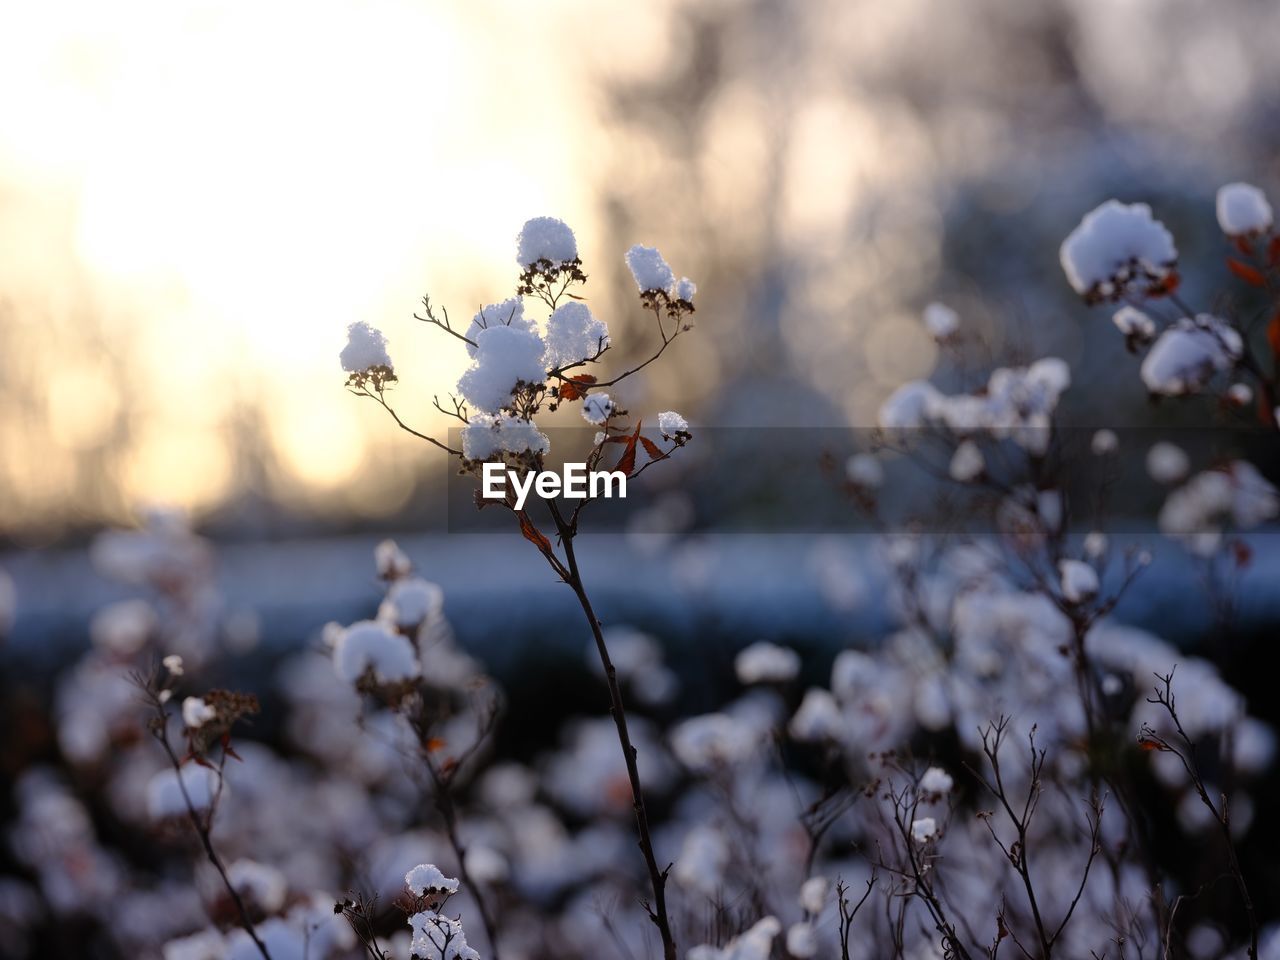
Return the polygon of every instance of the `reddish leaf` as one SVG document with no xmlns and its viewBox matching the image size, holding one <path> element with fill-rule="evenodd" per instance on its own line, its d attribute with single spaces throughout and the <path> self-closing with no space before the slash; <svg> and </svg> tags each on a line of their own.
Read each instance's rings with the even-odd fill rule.
<svg viewBox="0 0 1280 960">
<path fill-rule="evenodd" d="M 434 753 L 440 751 L 445 746 L 445 742 L 443 739 L 436 737 L 430 737 L 426 743 L 426 750 L 430 753 Z"/>
<path fill-rule="evenodd" d="M 1277 312 L 1273 317 L 1268 326 L 1267 333 L 1267 339 L 1273 353 L 1280 360 L 1280 312 Z"/>
<path fill-rule="evenodd" d="M 1148 290 L 1148 295 L 1153 298 L 1164 296 L 1171 294 L 1177 290 L 1180 284 L 1180 275 L 1171 271 L 1162 281 L 1157 284 L 1152 285 Z"/>
<path fill-rule="evenodd" d="M 1269 265 L 1274 267 L 1280 264 L 1280 235 L 1273 237 L 1268 246 L 1268 252 L 1267 257 Z"/>
<path fill-rule="evenodd" d="M 536 546 L 545 554 L 551 554 L 552 548 L 549 539 L 543 535 L 523 511 L 518 514 L 522 535 Z"/>
<path fill-rule="evenodd" d="M 1242 541 L 1237 540 L 1232 543 L 1231 548 L 1237 568 L 1244 568 L 1250 565 L 1253 554 L 1252 548 L 1247 544 Z"/>
<path fill-rule="evenodd" d="M 586 394 L 584 387 L 596 382 L 597 378 L 592 375 L 585 374 L 572 377 L 562 383 L 559 389 L 559 397 L 564 400 L 573 400 L 583 398 Z"/>
<path fill-rule="evenodd" d="M 1235 246 L 1243 256 L 1252 257 L 1252 242 L 1248 237 L 1242 236 L 1235 239 Z"/>
<path fill-rule="evenodd" d="M 651 459 L 656 460 L 664 459 L 666 455 L 656 443 L 649 438 L 641 436 L 639 441 Z"/>
<path fill-rule="evenodd" d="M 634 470 L 636 457 L 636 443 L 640 436 L 641 424 L 639 421 L 633 434 L 627 438 L 626 446 L 615 468 L 621 472 L 628 477 Z"/>
<path fill-rule="evenodd" d="M 1264 276 L 1254 267 L 1232 258 L 1227 258 L 1227 265 L 1231 272 L 1238 278 L 1255 287 L 1264 287 L 1266 283 Z"/>
</svg>

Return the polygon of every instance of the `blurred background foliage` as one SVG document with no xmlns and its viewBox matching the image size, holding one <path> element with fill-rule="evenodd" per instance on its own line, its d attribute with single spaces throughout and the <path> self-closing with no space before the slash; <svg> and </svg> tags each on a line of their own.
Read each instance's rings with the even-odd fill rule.
<svg viewBox="0 0 1280 960">
<path fill-rule="evenodd" d="M 418 427 L 439 429 L 429 398 L 450 388 L 466 361 L 460 347 L 410 318 L 424 290 L 462 319 L 514 286 L 513 238 L 526 217 L 553 213 L 575 226 L 591 280 L 586 293 L 621 345 L 642 343 L 645 315 L 635 306 L 620 254 L 634 241 L 657 244 L 677 270 L 699 281 L 699 331 L 619 398 L 634 410 L 658 403 L 711 426 L 867 426 L 893 386 L 934 369 L 937 349 L 917 321 L 921 306 L 940 297 L 987 335 L 997 356 L 1063 355 L 1077 372 L 1064 417 L 1082 425 L 1137 426 L 1172 421 L 1177 412 L 1150 407 L 1106 315 L 1075 303 L 1057 265 L 1057 245 L 1083 213 L 1108 196 L 1151 202 L 1178 237 L 1192 302 L 1205 303 L 1227 280 L 1211 206 L 1214 189 L 1231 178 L 1275 186 L 1279 63 L 1271 54 L 1280 8 L 1251 0 L 1049 0 L 1041 3 L 842 0 L 665 0 L 644 4 L 549 0 L 536 8 L 508 3 L 167 4 L 136 0 L 108 7 L 71 1 L 11 8 L 0 14 L 0 78 L 14 94 L 0 104 L 0 541 L 23 547 L 68 542 L 151 501 L 186 506 L 219 536 L 240 539 L 438 523 L 447 468 L 436 455 L 344 392 L 336 354 L 353 319 L 385 328 L 400 375 L 399 408 Z"/>
</svg>

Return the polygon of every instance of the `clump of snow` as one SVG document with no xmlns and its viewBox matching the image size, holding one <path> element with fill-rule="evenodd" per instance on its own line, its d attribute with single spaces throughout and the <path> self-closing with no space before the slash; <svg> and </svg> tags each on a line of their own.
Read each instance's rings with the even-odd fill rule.
<svg viewBox="0 0 1280 960">
<path fill-rule="evenodd" d="M 1232 461 L 1224 469 L 1201 472 L 1169 495 L 1159 513 L 1158 526 L 1163 533 L 1186 544 L 1192 552 L 1208 556 L 1220 545 L 1222 529 L 1229 524 L 1238 530 L 1249 530 L 1280 514 L 1280 495 L 1252 464 L 1245 461 Z"/>
<path fill-rule="evenodd" d="M 287 880 L 278 868 L 249 859 L 240 859 L 229 865 L 227 872 L 231 885 L 239 894 L 258 906 L 264 913 L 274 913 L 284 905 L 288 890 Z"/>
<path fill-rule="evenodd" d="M 1268 231 L 1274 222 L 1272 209 L 1263 191 L 1257 187 L 1246 183 L 1238 182 L 1225 185 L 1218 190 L 1216 198 L 1216 213 L 1219 226 L 1225 234 L 1231 237 L 1251 236 Z"/>
<path fill-rule="evenodd" d="M 548 319 L 545 341 L 546 347 L 545 364 L 548 369 L 559 369 L 599 355 L 610 343 L 607 325 L 593 315 L 587 306 L 581 302 L 571 301 L 557 308 Z"/>
<path fill-rule="evenodd" d="M 1117 299 L 1128 293 L 1152 293 L 1158 291 L 1173 275 L 1178 255 L 1172 236 L 1162 223 L 1153 217 L 1150 207 L 1145 203 L 1124 204 L 1114 199 L 1106 202 L 1087 214 L 1061 245 L 1060 262 L 1074 291 L 1089 300 Z"/>
<path fill-rule="evenodd" d="M 513 297 L 499 303 L 488 304 L 475 314 L 464 336 L 471 342 L 466 344 L 468 355 L 474 358 L 477 350 L 475 343 L 480 331 L 499 325 L 516 327 L 527 331 L 536 332 L 533 321 L 525 316 L 523 301 L 518 297 Z"/>
<path fill-rule="evenodd" d="M 931 817 L 923 817 L 913 821 L 911 825 L 911 837 L 918 844 L 924 845 L 938 836 L 938 827 L 935 819 Z"/>
<path fill-rule="evenodd" d="M 923 312 L 923 322 L 930 335 L 939 341 L 944 341 L 952 337 L 960 327 L 960 318 L 957 312 L 943 303 L 934 302 L 927 305 Z"/>
<path fill-rule="evenodd" d="M 656 248 L 636 244 L 629 249 L 625 256 L 626 262 L 641 293 L 656 291 L 667 292 L 672 289 L 676 281 L 673 271 Z"/>
<path fill-rule="evenodd" d="M 162 659 L 162 665 L 171 677 L 181 677 L 184 673 L 184 662 L 181 656 L 175 654 L 166 656 Z"/>
<path fill-rule="evenodd" d="M 916 380 L 902 384 L 883 402 L 878 412 L 878 426 L 887 434 L 899 441 L 905 441 L 911 432 L 925 426 L 927 410 L 943 396 L 930 382 Z"/>
<path fill-rule="evenodd" d="M 1070 603 L 1083 603 L 1096 596 L 1099 589 L 1099 579 L 1096 571 L 1091 565 L 1075 559 L 1062 559 L 1059 564 L 1060 584 L 1063 596 Z"/>
<path fill-rule="evenodd" d="M 871 453 L 858 453 L 850 456 L 845 462 L 845 475 L 849 482 L 866 490 L 874 490 L 879 488 L 884 480 L 884 470 L 880 459 Z"/>
<path fill-rule="evenodd" d="M 399 579 L 392 584 L 378 610 L 378 619 L 392 623 L 403 629 L 413 628 L 441 612 L 443 603 L 443 592 L 439 586 L 419 577 Z"/>
<path fill-rule="evenodd" d="M 731 853 L 728 844 L 720 830 L 706 825 L 697 825 L 686 835 L 679 854 L 673 867 L 673 876 L 683 888 L 709 896 L 714 896 L 724 883 L 724 872 L 730 863 Z"/>
<path fill-rule="evenodd" d="M 682 435 L 687 435 L 690 431 L 689 425 L 686 419 L 678 413 L 671 411 L 659 412 L 658 419 L 659 430 L 664 439 L 672 439 Z"/>
<path fill-rule="evenodd" d="M 799 903 L 802 909 L 812 916 L 817 916 L 823 911 L 831 883 L 823 876 L 814 876 L 806 880 L 801 887 L 799 897 Z"/>
<path fill-rule="evenodd" d="M 826 740 L 839 740 L 843 726 L 843 721 L 839 705 L 830 692 L 820 688 L 811 688 L 806 693 L 799 707 L 788 725 L 789 732 L 794 739 L 803 742 L 812 742 Z"/>
<path fill-rule="evenodd" d="M 720 948 L 708 945 L 700 945 L 692 948 L 686 955 L 686 960 L 768 960 L 772 956 L 773 942 L 781 932 L 781 924 L 775 917 L 769 916 L 758 921 L 750 928 Z"/>
<path fill-rule="evenodd" d="M 1095 560 L 1099 559 L 1106 553 L 1109 543 L 1107 536 L 1103 532 L 1095 530 L 1088 533 L 1083 540 L 1082 547 L 1084 554 L 1088 557 Z"/>
<path fill-rule="evenodd" d="M 380 542 L 375 548 L 374 554 L 376 571 L 379 577 L 385 580 L 392 580 L 408 575 L 412 569 L 412 564 L 409 558 L 393 540 L 389 539 Z"/>
<path fill-rule="evenodd" d="M 670 738 L 672 749 L 678 759 L 691 770 L 697 772 L 707 771 L 723 766 L 731 766 L 748 758 L 756 751 L 757 741 L 756 732 L 736 718 L 723 713 L 714 713 L 694 717 L 677 724 L 671 731 Z"/>
<path fill-rule="evenodd" d="M 211 928 L 171 940 L 165 943 L 162 949 L 163 960 L 224 960 L 227 953 L 226 938 L 217 928 Z"/>
<path fill-rule="evenodd" d="M 90 635 L 94 644 L 102 649 L 128 656 L 141 650 L 156 628 L 157 620 L 154 610 L 149 602 L 141 599 L 130 599 L 116 602 L 105 607 L 93 616 L 90 626 Z"/>
<path fill-rule="evenodd" d="M 556 265 L 578 259 L 578 248 L 573 231 L 561 220 L 547 216 L 530 219 L 524 224 L 518 237 L 517 263 L 526 269 L 544 260 Z"/>
<path fill-rule="evenodd" d="M 1238 407 L 1242 408 L 1247 406 L 1252 402 L 1254 394 L 1253 389 L 1246 383 L 1238 382 L 1231 385 L 1226 392 L 1226 397 L 1229 402 Z"/>
<path fill-rule="evenodd" d="M 1148 390 L 1154 394 L 1174 396 L 1198 392 L 1218 373 L 1231 369 L 1243 354 L 1243 344 L 1238 332 L 1225 321 L 1208 314 L 1200 314 L 1193 318 L 1184 318 L 1162 332 L 1149 351 L 1141 367 L 1141 377 Z"/>
<path fill-rule="evenodd" d="M 178 773 L 168 767 L 155 774 L 147 784 L 147 812 L 153 821 L 188 815 L 187 804 L 183 794 L 184 786 L 193 808 L 199 812 L 208 809 L 218 788 L 218 775 L 214 770 L 192 763 L 181 766 L 181 782 Z"/>
<path fill-rule="evenodd" d="M 519 383 L 538 384 L 546 378 L 542 362 L 545 346 L 536 332 L 512 326 L 498 325 L 477 332 L 474 364 L 462 375 L 458 383 L 459 394 L 475 409 L 493 415 L 511 404 L 512 396 Z"/>
<path fill-rule="evenodd" d="M 1115 432 L 1109 429 L 1100 429 L 1094 433 L 1091 439 L 1091 449 L 1093 454 L 1097 456 L 1105 456 L 1116 452 L 1119 446 L 1119 441 Z"/>
<path fill-rule="evenodd" d="M 1113 316 L 1113 322 L 1119 331 L 1127 337 L 1137 343 L 1145 343 L 1154 338 L 1156 331 L 1155 321 L 1145 312 L 1129 304 L 1118 309 Z"/>
<path fill-rule="evenodd" d="M 939 796 L 949 794 L 953 788 L 954 784 L 953 778 L 944 770 L 939 767 L 930 767 L 923 774 L 919 783 L 919 792 L 929 795 L 935 795 Z"/>
<path fill-rule="evenodd" d="M 355 623 L 341 632 L 335 643 L 333 657 L 336 674 L 345 682 L 355 684 L 370 670 L 378 683 L 392 683 L 409 679 L 418 675 L 419 670 L 413 647 L 406 638 L 388 629 L 386 625 L 377 621 L 368 620 Z"/>
<path fill-rule="evenodd" d="M 375 367 L 393 367 L 387 348 L 387 340 L 382 332 L 364 322 L 355 322 L 348 326 L 348 342 L 341 352 L 340 359 L 343 369 L 349 373 L 361 373 Z"/>
<path fill-rule="evenodd" d="M 468 945 L 461 923 L 457 920 L 429 911 L 413 914 L 409 919 L 412 930 L 411 950 L 414 956 L 438 960 L 480 960 L 479 953 Z"/>
<path fill-rule="evenodd" d="M 763 641 L 752 644 L 740 651 L 735 660 L 735 672 L 740 682 L 746 685 L 765 683 L 783 683 L 793 680 L 799 674 L 801 663 L 799 655 L 793 650 Z"/>
<path fill-rule="evenodd" d="M 216 709 L 205 702 L 202 698 L 188 697 L 183 700 L 182 713 L 184 725 L 189 729 L 198 729 L 206 723 L 216 718 L 217 714 Z"/>
<path fill-rule="evenodd" d="M 981 451 L 977 444 L 971 440 L 965 440 L 956 447 L 949 465 L 949 474 L 955 480 L 961 482 L 969 482 L 980 476 L 985 469 L 985 460 Z"/>
<path fill-rule="evenodd" d="M 404 880 L 406 886 L 415 896 L 422 897 L 434 894 L 447 894 L 452 895 L 457 893 L 459 885 L 458 879 L 446 877 L 434 864 L 424 863 L 416 866 L 406 873 Z"/>
<path fill-rule="evenodd" d="M 692 303 L 696 294 L 697 286 L 692 280 L 686 277 L 682 277 L 675 285 L 674 290 L 674 295 L 676 299 L 688 303 Z"/>
<path fill-rule="evenodd" d="M 545 454 L 549 451 L 549 440 L 532 421 L 506 414 L 495 416 L 475 415 L 462 429 L 463 457 L 468 460 L 486 460 L 503 453 L 518 454 L 526 453 Z"/>
<path fill-rule="evenodd" d="M 788 928 L 785 940 L 787 953 L 798 960 L 808 960 L 816 955 L 818 947 L 817 938 L 812 924 L 805 922 L 797 922 Z"/>
<path fill-rule="evenodd" d="M 1186 477 L 1190 468 L 1190 460 L 1186 452 L 1180 447 L 1168 441 L 1160 441 L 1150 446 L 1145 459 L 1146 470 L 1151 478 L 1160 484 L 1171 484 L 1180 481 Z"/>
<path fill-rule="evenodd" d="M 589 423 L 596 425 L 603 424 L 616 411 L 617 406 L 608 394 L 603 393 L 589 394 L 583 401 L 581 413 L 584 419 Z"/>
</svg>

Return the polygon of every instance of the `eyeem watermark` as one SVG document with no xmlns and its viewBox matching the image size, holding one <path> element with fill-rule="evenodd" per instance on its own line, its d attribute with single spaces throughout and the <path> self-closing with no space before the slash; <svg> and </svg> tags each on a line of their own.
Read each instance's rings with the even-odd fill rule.
<svg viewBox="0 0 1280 960">
<path fill-rule="evenodd" d="M 485 499 L 506 500 L 508 482 L 515 493 L 515 510 L 522 510 L 531 491 L 543 499 L 565 498 L 572 499 L 627 498 L 627 475 L 620 471 L 588 470 L 586 463 L 574 462 L 563 463 L 560 474 L 553 471 L 526 471 L 523 475 L 501 463 L 487 461 L 482 468 L 482 495 Z"/>
</svg>

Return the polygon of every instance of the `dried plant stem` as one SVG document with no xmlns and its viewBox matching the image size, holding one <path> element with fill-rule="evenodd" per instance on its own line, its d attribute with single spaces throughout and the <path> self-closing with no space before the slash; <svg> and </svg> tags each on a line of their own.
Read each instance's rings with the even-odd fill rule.
<svg viewBox="0 0 1280 960">
<path fill-rule="evenodd" d="M 216 870 L 236 909 L 238 920 L 257 948 L 264 960 L 271 960 L 271 955 L 256 931 L 242 898 L 230 880 L 224 865 L 212 842 L 211 834 L 213 811 L 212 807 L 207 818 L 202 818 L 194 806 L 182 776 L 181 762 L 170 744 L 165 727 L 167 717 L 162 707 L 158 707 L 158 715 L 152 727 L 153 735 L 163 748 L 175 773 L 184 802 L 189 820 L 198 835 L 207 858 Z M 220 768 L 218 774 L 221 780 L 222 772 Z"/>
<path fill-rule="evenodd" d="M 583 583 L 574 548 L 574 534 L 557 509 L 552 511 L 561 536 L 565 559 L 565 581 L 575 594 L 587 619 L 605 675 L 611 703 L 610 712 L 615 724 L 626 765 L 639 838 L 639 845 L 645 860 L 653 895 L 653 904 L 644 904 L 650 918 L 657 927 L 662 940 L 664 960 L 677 960 L 677 951 L 666 904 L 665 889 L 669 869 L 659 868 L 654 849 L 637 762 L 637 752 L 630 737 L 625 709 L 616 669 L 611 659 L 601 628 Z"/>
</svg>

